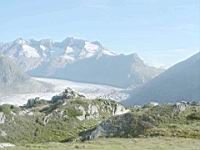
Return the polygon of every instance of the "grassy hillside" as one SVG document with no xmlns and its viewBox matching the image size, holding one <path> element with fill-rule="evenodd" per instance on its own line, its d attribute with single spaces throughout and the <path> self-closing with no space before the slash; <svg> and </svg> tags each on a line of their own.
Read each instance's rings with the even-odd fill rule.
<svg viewBox="0 0 200 150">
<path fill-rule="evenodd" d="M 62 93 L 62 96 L 57 96 L 53 97 L 52 101 L 48 101 L 37 99 L 39 98 L 29 100 L 26 106 L 18 107 L 11 105 L 4 105 L 0 106 L 0 120 L 5 120 L 0 123 L 0 143 L 5 142 L 13 143 L 17 144 L 30 143 L 53 142 L 64 142 L 74 140 L 78 138 L 78 133 L 89 129 L 94 127 L 101 121 L 108 118 L 116 113 L 118 108 L 123 108 L 121 105 L 113 101 L 101 100 L 100 99 L 94 100 L 89 100 L 81 98 L 69 99 L 65 99 L 66 93 Z"/>
<path fill-rule="evenodd" d="M 147 104 L 142 107 L 134 107 L 127 109 L 123 106 L 115 101 L 99 99 L 91 100 L 87 100 L 84 96 L 77 93 L 70 89 L 67 89 L 59 95 L 53 97 L 51 101 L 48 101 L 37 98 L 29 100 L 25 106 L 18 107 L 11 105 L 0 105 L 0 143 L 13 143 L 19 145 L 30 143 L 63 142 L 86 141 L 104 137 L 113 138 L 120 138 L 163 137 L 172 137 L 200 139 L 200 103 L 194 102 L 190 103 L 184 102 L 173 104 L 165 104 L 159 105 Z"/>
<path fill-rule="evenodd" d="M 170 104 L 160 105 L 156 106 L 150 105 L 145 105 L 140 108 L 130 108 L 131 112 L 118 116 L 113 116 L 108 119 L 103 121 L 94 128 L 85 132 L 80 133 L 81 137 L 81 140 L 89 140 L 94 139 L 100 137 L 124 137 L 128 138 L 133 137 L 156 137 L 160 136 L 167 137 L 179 137 L 192 138 L 196 138 L 200 139 L 200 104 L 187 104 L 184 102 L 182 103 L 178 103 L 174 105 Z"/>
</svg>

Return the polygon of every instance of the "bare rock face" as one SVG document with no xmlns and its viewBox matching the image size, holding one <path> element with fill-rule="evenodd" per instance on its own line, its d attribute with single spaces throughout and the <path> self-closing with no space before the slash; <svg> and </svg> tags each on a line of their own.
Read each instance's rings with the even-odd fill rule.
<svg viewBox="0 0 200 150">
<path fill-rule="evenodd" d="M 82 120 L 86 120 L 99 118 L 103 112 L 104 113 L 110 112 L 110 115 L 113 116 L 119 115 L 129 112 L 129 109 L 127 109 L 123 106 L 121 104 L 117 103 L 114 105 L 112 105 L 112 103 L 108 101 L 104 101 L 104 104 L 101 104 L 101 106 L 97 104 L 89 104 L 87 108 L 86 108 L 82 106 L 78 106 L 76 109 L 82 112 L 82 115 L 81 116 L 77 116 L 77 119 Z M 101 107 L 102 106 L 104 107 Z"/>
<path fill-rule="evenodd" d="M 3 112 L 0 112 L 0 124 L 4 124 L 5 122 L 6 118 Z"/>
</svg>

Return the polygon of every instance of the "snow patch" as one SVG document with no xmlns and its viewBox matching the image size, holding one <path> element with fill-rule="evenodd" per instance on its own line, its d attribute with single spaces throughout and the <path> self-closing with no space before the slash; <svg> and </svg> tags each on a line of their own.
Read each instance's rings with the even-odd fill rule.
<svg viewBox="0 0 200 150">
<path fill-rule="evenodd" d="M 69 46 L 67 46 L 67 48 L 65 50 L 65 54 L 68 54 L 74 52 L 73 48 Z"/>
<path fill-rule="evenodd" d="M 61 58 L 65 58 L 63 59 L 67 62 L 72 62 L 76 59 L 74 57 L 67 55 L 65 55 Z"/>
<path fill-rule="evenodd" d="M 104 50 L 101 52 L 105 55 L 116 56 L 116 54 L 115 53 L 108 50 Z"/>
<path fill-rule="evenodd" d="M 41 56 L 38 54 L 36 49 L 31 47 L 32 46 L 26 45 L 22 45 L 24 57 L 25 56 L 29 58 L 33 57 L 31 58 L 37 57 L 37 58 Z"/>
<path fill-rule="evenodd" d="M 44 51 L 47 49 L 44 45 L 40 45 L 40 48 Z"/>
<path fill-rule="evenodd" d="M 96 53 L 96 51 L 89 52 L 84 50 L 80 53 L 79 58 L 82 59 L 83 59 L 91 57 L 95 55 Z"/>
<path fill-rule="evenodd" d="M 95 51 L 100 47 L 97 45 L 93 44 L 89 42 L 85 42 L 85 44 L 84 48 L 89 51 L 92 52 L 90 51 Z"/>
</svg>

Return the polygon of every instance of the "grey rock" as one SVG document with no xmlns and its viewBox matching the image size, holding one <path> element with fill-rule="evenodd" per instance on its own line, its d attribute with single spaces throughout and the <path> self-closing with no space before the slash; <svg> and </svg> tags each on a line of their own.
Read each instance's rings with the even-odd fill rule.
<svg viewBox="0 0 200 150">
<path fill-rule="evenodd" d="M 175 113 L 179 113 L 185 111 L 188 106 L 189 106 L 187 102 L 183 101 L 179 102 L 177 102 L 173 107 L 173 112 Z"/>
<path fill-rule="evenodd" d="M 68 99 L 77 99 L 75 98 L 85 99 L 86 97 L 84 95 L 80 94 L 77 92 L 68 87 L 68 88 L 65 89 L 64 92 L 60 93 L 62 94 L 57 95 L 52 98 L 52 102 L 54 103 L 58 101 L 62 101 Z"/>
<path fill-rule="evenodd" d="M 0 124 L 4 124 L 6 120 L 6 117 L 4 113 L 2 112 L 0 112 Z"/>
<path fill-rule="evenodd" d="M 135 122 L 135 120 L 133 116 L 133 114 L 129 113 L 125 113 L 125 114 L 113 117 L 105 121 L 104 121 L 98 125 L 93 129 L 89 130 L 85 132 L 80 133 L 80 140 L 84 141 L 85 140 L 91 140 L 100 137 L 112 137 L 119 136 L 119 137 L 124 135 L 128 135 L 132 126 Z"/>
</svg>

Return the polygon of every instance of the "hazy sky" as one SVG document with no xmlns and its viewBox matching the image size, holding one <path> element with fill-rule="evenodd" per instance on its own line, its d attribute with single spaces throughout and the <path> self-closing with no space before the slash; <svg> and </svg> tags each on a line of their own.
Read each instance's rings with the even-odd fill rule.
<svg viewBox="0 0 200 150">
<path fill-rule="evenodd" d="M 186 58 L 200 50 L 200 0 L 0 0 L 0 41 L 11 41 L 18 37 L 22 37 L 27 39 L 32 38 L 40 39 L 43 38 L 51 38 L 57 40 L 62 40 L 67 37 L 70 36 L 81 38 L 93 41 L 98 40 L 106 47 L 120 53 L 130 53 L 137 52 L 147 63 L 159 66 L 168 66 Z"/>
</svg>

